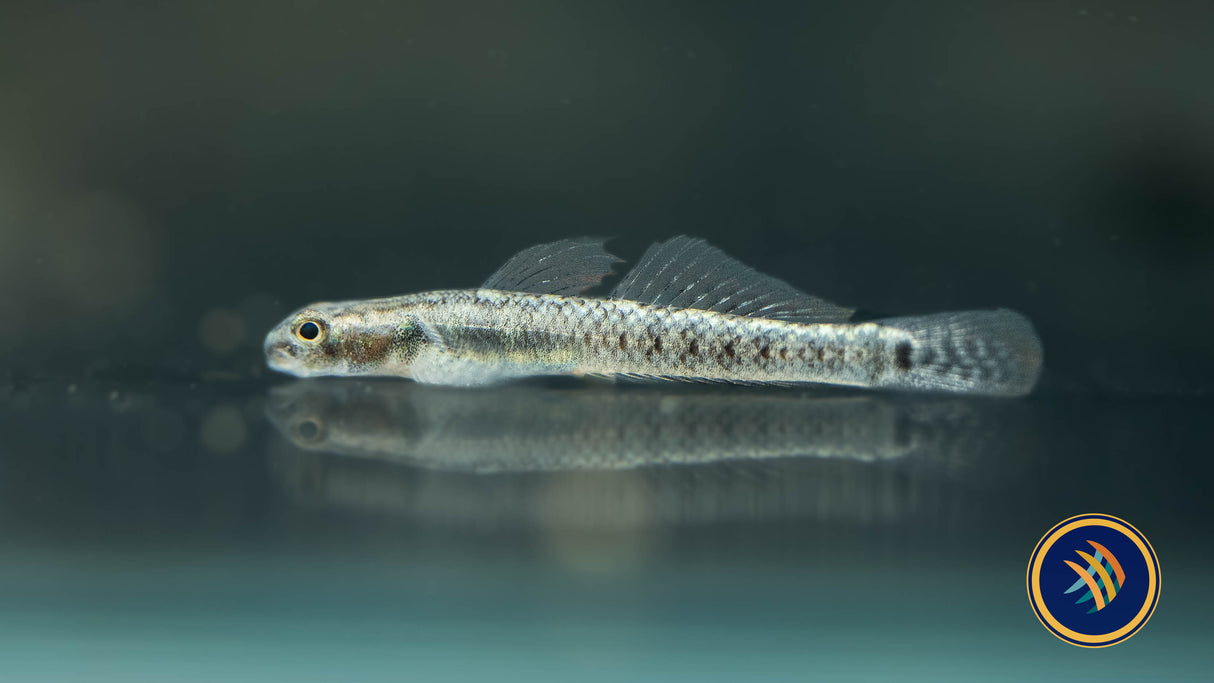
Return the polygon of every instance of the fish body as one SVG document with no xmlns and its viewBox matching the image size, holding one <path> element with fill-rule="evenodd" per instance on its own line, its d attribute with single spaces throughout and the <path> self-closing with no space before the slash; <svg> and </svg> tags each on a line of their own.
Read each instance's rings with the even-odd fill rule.
<svg viewBox="0 0 1214 683">
<path fill-rule="evenodd" d="M 782 282 L 751 270 L 698 240 L 677 238 L 655 246 L 609 297 L 587 297 L 581 292 L 601 280 L 607 255 L 596 242 L 568 240 L 524 251 L 479 289 L 443 290 L 383 299 L 317 304 L 296 312 L 267 336 L 266 351 L 270 367 L 299 376 L 398 376 L 429 384 L 476 386 L 527 376 L 582 375 L 752 383 L 821 383 L 861 387 L 932 390 L 1015 396 L 1031 390 L 1040 368 L 1041 345 L 1026 318 L 1008 310 L 976 311 L 852 323 L 851 311 L 803 294 Z M 527 276 L 538 268 L 548 279 Z"/>
</svg>

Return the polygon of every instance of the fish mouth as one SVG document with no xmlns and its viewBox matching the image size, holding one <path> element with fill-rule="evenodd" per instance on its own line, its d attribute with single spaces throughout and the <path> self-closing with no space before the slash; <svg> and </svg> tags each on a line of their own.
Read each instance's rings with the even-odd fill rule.
<svg viewBox="0 0 1214 683">
<path fill-rule="evenodd" d="M 290 374 L 298 374 L 299 362 L 295 356 L 293 348 L 288 343 L 279 341 L 267 341 L 264 348 L 267 365 L 274 370 Z"/>
</svg>

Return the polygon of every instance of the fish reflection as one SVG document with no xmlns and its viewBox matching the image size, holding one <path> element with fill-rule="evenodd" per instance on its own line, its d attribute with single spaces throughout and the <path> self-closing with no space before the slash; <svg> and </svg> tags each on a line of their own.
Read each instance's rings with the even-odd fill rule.
<svg viewBox="0 0 1214 683">
<path fill-rule="evenodd" d="M 279 456 L 275 474 L 297 499 L 460 522 L 601 525 L 703 522 L 750 517 L 889 518 L 942 503 L 933 491 L 954 481 L 1006 476 L 1005 460 L 995 456 L 1018 430 L 1007 422 L 1007 403 L 829 394 L 760 393 L 735 389 L 559 388 L 511 385 L 476 393 L 414 384 L 312 379 L 273 389 L 267 408 L 270 419 L 293 446 Z M 996 404 L 998 419 L 985 413 Z"/>
<path fill-rule="evenodd" d="M 916 425 L 915 418 L 895 402 L 863 396 L 812 397 L 769 393 L 575 389 L 512 387 L 471 392 L 384 382 L 321 381 L 299 382 L 273 389 L 268 413 L 280 431 L 300 448 L 350 456 L 384 459 L 436 469 L 481 472 L 603 470 L 786 457 L 824 457 L 868 461 L 898 458 L 924 445 L 931 437 Z"/>
</svg>

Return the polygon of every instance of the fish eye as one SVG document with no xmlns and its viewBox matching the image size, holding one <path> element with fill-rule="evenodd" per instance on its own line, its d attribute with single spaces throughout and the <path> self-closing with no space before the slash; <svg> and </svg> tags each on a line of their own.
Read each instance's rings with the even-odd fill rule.
<svg viewBox="0 0 1214 683">
<path fill-rule="evenodd" d="M 317 320 L 305 319 L 298 324 L 295 329 L 295 336 L 305 342 L 315 342 L 320 341 L 326 331 L 326 327 L 322 321 Z"/>
<path fill-rule="evenodd" d="M 321 423 L 315 418 L 308 417 L 297 424 L 295 429 L 296 433 L 303 441 L 311 443 L 318 441 L 323 436 L 323 431 Z"/>
</svg>

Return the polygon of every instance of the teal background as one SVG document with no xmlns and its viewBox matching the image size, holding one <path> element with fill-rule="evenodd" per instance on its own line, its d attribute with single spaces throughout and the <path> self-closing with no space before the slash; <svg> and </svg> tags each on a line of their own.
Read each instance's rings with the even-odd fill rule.
<svg viewBox="0 0 1214 683">
<path fill-rule="evenodd" d="M 83 385 L 70 395 L 61 387 L 19 387 L 6 394 L 0 599 L 0 669 L 12 680 L 394 680 L 405 676 L 459 680 L 490 675 L 523 680 L 638 678 L 652 680 L 765 678 L 944 679 L 1102 676 L 1117 679 L 1201 679 L 1208 665 L 1209 538 L 1203 478 L 1183 475 L 1212 443 L 1207 400 L 1151 402 L 1037 395 L 1023 401 L 980 401 L 975 431 L 951 451 L 929 451 L 886 460 L 796 458 L 608 471 L 468 474 L 299 450 L 267 424 L 258 388 L 131 391 Z M 1038 539 L 1062 519 L 1083 510 L 1115 510 L 1148 535 L 1160 559 L 1164 586 L 1155 615 L 1138 634 L 1111 649 L 1083 650 L 1059 641 L 1038 623 L 1026 595 L 1025 570 Z M 235 407 L 248 431 L 239 451 L 215 452 L 197 432 L 217 405 Z M 147 433 L 167 413 L 185 424 L 181 447 L 168 453 L 148 445 Z"/>
</svg>

